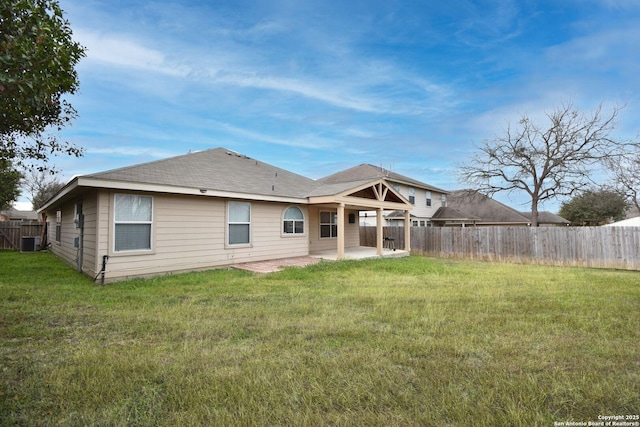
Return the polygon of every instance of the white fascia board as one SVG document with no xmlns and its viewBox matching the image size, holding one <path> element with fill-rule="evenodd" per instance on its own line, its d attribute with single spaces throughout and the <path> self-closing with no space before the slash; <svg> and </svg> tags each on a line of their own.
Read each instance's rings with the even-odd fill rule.
<svg viewBox="0 0 640 427">
<path fill-rule="evenodd" d="M 78 187 L 78 178 L 74 178 L 68 183 L 57 193 L 44 205 L 37 210 L 38 214 L 46 210 L 73 190 Z"/>
<path fill-rule="evenodd" d="M 425 183 L 420 184 L 417 182 L 412 182 L 396 179 L 389 177 L 383 177 L 384 180 L 390 183 L 396 183 L 404 185 L 408 187 L 412 187 L 434 192 L 442 194 L 448 194 L 451 192 L 441 189 L 437 188 Z"/>
<path fill-rule="evenodd" d="M 141 183 L 118 181 L 96 179 L 92 178 L 80 177 L 78 180 L 78 186 L 119 190 L 138 191 L 187 195 L 194 195 L 204 197 L 213 197 L 233 199 L 238 199 L 289 203 L 300 204 L 308 204 L 308 199 L 280 196 L 273 196 L 224 191 L 201 188 L 171 186 L 156 184 Z"/>
</svg>

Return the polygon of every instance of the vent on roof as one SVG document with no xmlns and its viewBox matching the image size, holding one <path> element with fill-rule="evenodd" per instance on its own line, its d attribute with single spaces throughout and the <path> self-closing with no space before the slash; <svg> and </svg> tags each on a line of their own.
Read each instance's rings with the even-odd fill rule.
<svg viewBox="0 0 640 427">
<path fill-rule="evenodd" d="M 249 157 L 245 155 L 234 151 L 229 150 L 225 152 L 227 153 L 226 154 L 230 156 L 235 156 L 241 158 L 249 159 Z"/>
</svg>

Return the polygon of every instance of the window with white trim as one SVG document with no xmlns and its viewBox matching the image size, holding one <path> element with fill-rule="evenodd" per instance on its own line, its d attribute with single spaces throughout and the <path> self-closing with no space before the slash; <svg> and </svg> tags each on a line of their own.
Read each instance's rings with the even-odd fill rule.
<svg viewBox="0 0 640 427">
<path fill-rule="evenodd" d="M 410 187 L 408 191 L 409 197 L 409 201 L 410 203 L 415 205 L 415 189 L 411 187 Z"/>
<path fill-rule="evenodd" d="M 426 206 L 429 207 L 432 205 L 432 195 L 431 191 L 427 191 L 426 194 Z"/>
<path fill-rule="evenodd" d="M 153 198 L 150 196 L 145 196 L 129 194 L 115 194 L 114 233 L 114 250 L 117 252 L 122 251 L 151 250 L 151 238 L 153 211 Z"/>
<path fill-rule="evenodd" d="M 250 244 L 251 226 L 251 204 L 248 202 L 228 202 L 228 245 L 235 245 Z"/>
<path fill-rule="evenodd" d="M 283 219 L 283 234 L 304 234 L 304 216 L 300 208 L 293 206 L 287 208 L 284 214 Z"/>
<path fill-rule="evenodd" d="M 320 238 L 330 238 L 337 237 L 337 212 L 321 211 L 320 214 Z"/>
</svg>

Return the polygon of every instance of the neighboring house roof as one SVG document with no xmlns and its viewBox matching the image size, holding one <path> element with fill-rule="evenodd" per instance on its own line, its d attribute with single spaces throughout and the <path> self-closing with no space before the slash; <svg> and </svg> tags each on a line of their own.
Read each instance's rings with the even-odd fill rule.
<svg viewBox="0 0 640 427">
<path fill-rule="evenodd" d="M 545 224 L 552 225 L 569 225 L 571 221 L 569 221 L 564 218 L 560 216 L 547 211 L 538 211 L 538 224 L 541 225 Z M 524 216 L 531 220 L 532 216 L 532 212 L 519 212 Z"/>
<path fill-rule="evenodd" d="M 631 226 L 640 226 L 640 216 L 636 217 L 630 218 L 627 219 L 612 223 L 608 224 L 603 225 L 605 226 L 622 226 L 626 227 Z"/>
<path fill-rule="evenodd" d="M 434 214 L 431 219 L 433 221 L 440 221 L 463 222 L 476 222 L 482 219 L 481 218 L 473 215 L 466 214 L 455 208 L 449 207 L 440 207 Z"/>
<path fill-rule="evenodd" d="M 34 211 L 24 211 L 18 210 L 14 208 L 11 208 L 6 210 L 0 211 L 0 218 L 3 218 L 5 220 L 38 220 L 38 214 Z"/>
<path fill-rule="evenodd" d="M 387 219 L 404 219 L 404 212 L 396 210 L 391 212 L 384 217 Z M 415 215 L 411 214 L 410 213 L 410 217 L 413 218 L 417 218 Z"/>
<path fill-rule="evenodd" d="M 514 209 L 495 200 L 474 190 L 458 190 L 449 193 L 447 197 L 447 207 L 458 210 L 463 216 L 472 217 L 480 218 L 473 221 L 478 224 L 517 224 L 526 225 L 530 224 L 530 220 L 519 212 Z"/>
<path fill-rule="evenodd" d="M 371 164 L 360 164 L 360 165 L 347 169 L 320 179 L 319 182 L 326 184 L 331 184 L 361 180 L 368 181 L 381 178 L 389 181 L 406 184 L 412 186 L 423 188 L 432 191 L 448 194 L 448 192 L 438 188 L 422 182 Z"/>
</svg>

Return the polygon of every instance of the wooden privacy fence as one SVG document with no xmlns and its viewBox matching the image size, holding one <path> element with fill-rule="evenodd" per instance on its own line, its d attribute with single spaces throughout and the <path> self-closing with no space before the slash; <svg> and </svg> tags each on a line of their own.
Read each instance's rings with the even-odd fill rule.
<svg viewBox="0 0 640 427">
<path fill-rule="evenodd" d="M 557 265 L 640 270 L 640 227 L 453 227 L 411 227 L 411 253 L 439 257 L 463 258 Z M 396 247 L 404 247 L 404 227 L 384 227 L 384 236 L 395 238 Z M 375 227 L 361 227 L 360 233 L 361 245 L 375 247 Z"/>
<path fill-rule="evenodd" d="M 43 231 L 43 223 L 36 221 L 18 221 L 0 221 L 0 250 L 21 250 L 23 237 L 36 237 L 40 238 Z"/>
</svg>

